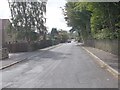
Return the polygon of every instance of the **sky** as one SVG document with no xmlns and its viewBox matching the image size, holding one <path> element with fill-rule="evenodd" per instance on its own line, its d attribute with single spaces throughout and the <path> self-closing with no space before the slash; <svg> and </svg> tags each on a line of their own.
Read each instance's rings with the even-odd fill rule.
<svg viewBox="0 0 120 90">
<path fill-rule="evenodd" d="M 64 17 L 62 11 L 60 7 L 64 8 L 66 1 L 64 0 L 48 0 L 46 7 L 47 7 L 46 18 L 47 18 L 46 23 L 46 27 L 47 25 L 48 32 L 50 32 L 52 28 L 62 29 L 68 31 L 70 30 L 70 27 L 67 27 L 66 20 L 65 22 Z M 2 0 L 0 4 L 0 18 L 3 19 L 10 19 L 10 14 L 9 5 L 7 1 L 8 0 Z"/>
</svg>

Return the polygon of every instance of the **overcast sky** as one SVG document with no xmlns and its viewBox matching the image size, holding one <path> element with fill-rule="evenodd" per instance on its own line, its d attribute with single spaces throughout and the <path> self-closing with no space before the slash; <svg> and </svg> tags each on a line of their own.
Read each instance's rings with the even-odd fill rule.
<svg viewBox="0 0 120 90">
<path fill-rule="evenodd" d="M 58 29 L 60 29 L 67 30 L 67 31 L 71 28 L 67 27 L 66 23 L 64 19 L 64 17 L 62 13 L 62 11 L 60 7 L 64 7 L 66 2 L 65 0 L 48 0 L 47 4 L 47 8 L 46 17 L 47 18 L 46 25 L 48 27 L 48 31 L 52 31 L 50 30 L 54 27 Z M 3 19 L 9 19 L 10 17 L 10 13 L 9 6 L 7 0 L 2 0 L 0 4 L 0 18 Z"/>
</svg>

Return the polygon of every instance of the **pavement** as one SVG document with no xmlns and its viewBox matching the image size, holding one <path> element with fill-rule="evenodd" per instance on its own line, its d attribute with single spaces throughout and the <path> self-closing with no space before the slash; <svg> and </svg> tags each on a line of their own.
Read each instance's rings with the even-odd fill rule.
<svg viewBox="0 0 120 90">
<path fill-rule="evenodd" d="M 9 54 L 9 58 L 8 59 L 0 60 L 0 70 L 7 68 L 13 65 L 21 62 L 28 59 L 37 55 L 37 52 L 39 51 L 32 51 L 34 52 L 29 52 L 15 53 L 11 53 Z M 48 50 L 56 47 L 62 44 L 58 44 L 58 45 L 51 46 L 43 49 L 39 49 L 42 50 Z M 33 55 L 34 53 L 35 55 Z M 35 53 L 36 53 L 36 54 L 35 54 Z"/>
<path fill-rule="evenodd" d="M 73 43 L 66 43 L 59 46 L 58 47 L 47 50 L 43 50 L 35 52 L 33 54 L 29 59 L 24 62 L 13 65 L 13 66 L 2 70 L 2 74 L 0 74 L 2 77 L 0 85 L 3 87 L 1 88 L 118 88 L 118 79 L 111 74 L 106 70 L 105 69 L 100 67 L 95 61 L 98 59 L 91 56 L 91 55 L 82 48 L 82 46 L 78 46 L 76 43 L 72 42 Z M 33 56 L 34 54 L 34 57 L 31 57 Z"/>
<path fill-rule="evenodd" d="M 120 78 L 119 75 L 120 68 L 119 70 L 118 65 L 118 56 L 110 53 L 108 52 L 106 52 L 102 50 L 96 48 L 88 47 L 83 46 L 82 48 L 85 50 L 95 58 L 96 58 L 97 63 L 101 65 L 101 67 L 105 68 L 115 76 L 118 78 Z"/>
</svg>

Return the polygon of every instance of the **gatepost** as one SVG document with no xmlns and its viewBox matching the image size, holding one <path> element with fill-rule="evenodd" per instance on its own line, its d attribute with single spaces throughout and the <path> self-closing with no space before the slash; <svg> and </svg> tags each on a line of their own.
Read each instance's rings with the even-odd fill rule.
<svg viewBox="0 0 120 90">
<path fill-rule="evenodd" d="M 6 58 L 8 58 L 8 52 L 7 48 L 4 48 L 3 46 L 5 43 L 5 38 L 4 34 L 5 28 L 3 26 L 3 19 L 0 19 L 0 60 L 2 60 Z"/>
</svg>

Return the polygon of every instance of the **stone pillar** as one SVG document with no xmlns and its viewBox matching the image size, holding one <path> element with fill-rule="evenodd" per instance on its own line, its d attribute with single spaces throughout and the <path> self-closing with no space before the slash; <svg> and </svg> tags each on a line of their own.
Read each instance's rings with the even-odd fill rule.
<svg viewBox="0 0 120 90">
<path fill-rule="evenodd" d="M 5 42 L 4 30 L 5 30 L 3 26 L 3 19 L 0 19 L 0 61 L 2 58 L 2 60 L 6 58 L 8 58 L 8 52 L 7 48 L 3 48 L 3 46 Z"/>
<path fill-rule="evenodd" d="M 0 18 L 0 59 L 2 59 L 2 20 Z"/>
</svg>

